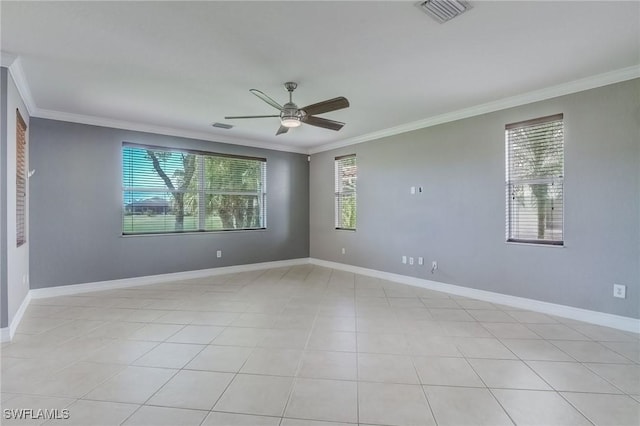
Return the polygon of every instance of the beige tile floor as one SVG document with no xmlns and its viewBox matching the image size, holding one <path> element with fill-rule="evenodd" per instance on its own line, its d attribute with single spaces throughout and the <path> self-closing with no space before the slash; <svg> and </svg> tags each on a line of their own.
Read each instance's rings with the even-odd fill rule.
<svg viewBox="0 0 640 426">
<path fill-rule="evenodd" d="M 1 424 L 120 425 L 230 425 L 335 426 L 341 424 L 380 425 L 640 425 L 640 340 L 638 335 L 597 326 L 310 265 L 306 265 L 36 300 L 32 301 L 13 341 L 2 345 L 1 405 L 3 409 L 69 409 L 69 420 L 7 420 L 3 412 Z"/>
</svg>

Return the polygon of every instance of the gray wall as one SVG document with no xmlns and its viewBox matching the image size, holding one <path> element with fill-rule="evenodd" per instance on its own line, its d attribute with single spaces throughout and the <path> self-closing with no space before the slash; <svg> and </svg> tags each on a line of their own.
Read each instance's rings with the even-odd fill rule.
<svg viewBox="0 0 640 426">
<path fill-rule="evenodd" d="M 636 318 L 640 316 L 640 79 L 608 86 L 369 142 L 312 155 L 310 171 L 310 207 L 311 257 L 458 285 Z M 505 243 L 504 124 L 563 112 L 565 124 L 565 248 L 511 244 Z M 356 232 L 334 230 L 333 157 L 356 152 L 358 164 L 358 228 Z M 612 297 L 613 282 L 627 285 L 627 299 L 617 299 Z M 425 266 L 401 264 L 401 255 L 425 257 Z M 410 195 L 410 186 L 424 186 L 422 195 Z M 439 269 L 433 276 L 429 270 L 432 259 L 438 261 Z"/>
<path fill-rule="evenodd" d="M 31 204 L 30 208 L 31 250 L 30 256 L 31 288 L 37 288 L 194 270 L 233 265 L 307 257 L 309 253 L 309 195 L 308 164 L 306 155 L 166 136 L 36 118 L 32 118 L 30 129 L 30 166 L 38 171 L 31 181 Z M 121 145 L 123 141 L 162 146 L 188 148 L 214 152 L 263 157 L 267 159 L 267 230 L 121 237 L 121 210 L 122 198 Z M 223 259 L 216 259 L 215 252 L 223 249 Z"/>
</svg>

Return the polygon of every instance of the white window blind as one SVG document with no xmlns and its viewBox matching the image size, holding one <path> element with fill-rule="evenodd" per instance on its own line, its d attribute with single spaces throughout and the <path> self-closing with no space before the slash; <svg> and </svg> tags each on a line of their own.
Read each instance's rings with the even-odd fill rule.
<svg viewBox="0 0 640 426">
<path fill-rule="evenodd" d="M 18 110 L 16 108 L 16 245 L 19 247 L 27 242 L 27 150 L 27 125 L 24 121 Z"/>
<path fill-rule="evenodd" d="M 356 204 L 357 163 L 355 154 L 335 158 L 335 225 L 336 229 L 356 230 Z"/>
<path fill-rule="evenodd" d="M 123 234 L 137 234 L 260 229 L 266 228 L 266 159 L 170 149 L 123 143 Z"/>
<path fill-rule="evenodd" d="M 26 135 L 27 125 L 16 108 L 16 226 L 17 248 L 26 243 L 26 208 L 27 186 L 26 153 Z"/>
<path fill-rule="evenodd" d="M 506 139 L 506 227 L 507 241 L 529 243 L 559 245 L 564 245 L 563 224 L 564 190 L 563 186 L 564 172 L 564 135 L 563 114 L 555 115 L 517 123 L 509 124 L 505 127 Z"/>
</svg>

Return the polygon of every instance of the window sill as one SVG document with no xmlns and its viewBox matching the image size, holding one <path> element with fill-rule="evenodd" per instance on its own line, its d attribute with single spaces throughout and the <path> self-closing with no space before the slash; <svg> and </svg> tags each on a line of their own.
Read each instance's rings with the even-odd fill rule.
<svg viewBox="0 0 640 426">
<path fill-rule="evenodd" d="M 564 248 L 566 247 L 564 243 L 562 245 L 552 244 L 537 243 L 531 242 L 506 241 L 505 241 L 506 244 L 511 245 L 526 246 L 541 247 L 560 248 Z"/>
<path fill-rule="evenodd" d="M 141 237 L 148 237 L 169 236 L 192 235 L 209 235 L 213 234 L 236 233 L 255 232 L 266 231 L 268 228 L 257 228 L 255 229 L 250 229 L 228 230 L 204 231 L 192 231 L 178 232 L 156 233 L 125 234 L 121 234 L 120 237 L 124 238 Z"/>
</svg>

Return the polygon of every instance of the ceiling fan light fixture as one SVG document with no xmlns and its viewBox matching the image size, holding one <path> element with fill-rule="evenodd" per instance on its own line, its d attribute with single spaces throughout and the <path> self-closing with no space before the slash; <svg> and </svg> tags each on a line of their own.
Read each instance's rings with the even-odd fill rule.
<svg viewBox="0 0 640 426">
<path fill-rule="evenodd" d="M 299 127 L 301 124 L 300 118 L 296 117 L 283 117 L 281 120 L 281 125 L 288 128 L 292 128 Z"/>
</svg>

